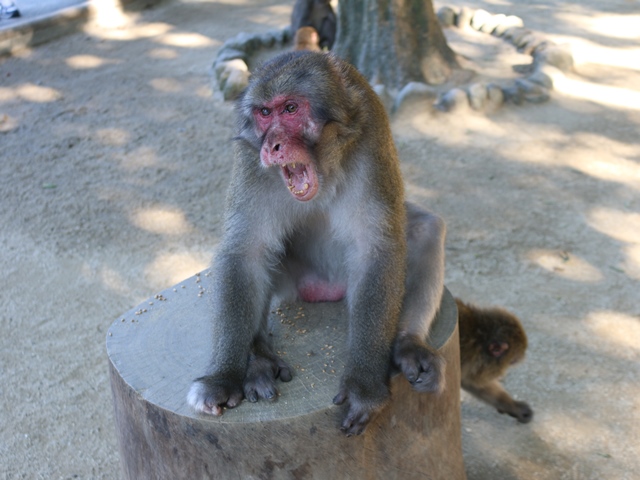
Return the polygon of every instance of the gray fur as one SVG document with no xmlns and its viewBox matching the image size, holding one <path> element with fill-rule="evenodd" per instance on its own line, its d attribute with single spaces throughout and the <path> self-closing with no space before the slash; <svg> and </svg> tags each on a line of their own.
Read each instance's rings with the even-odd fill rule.
<svg viewBox="0 0 640 480">
<path fill-rule="evenodd" d="M 222 406 L 235 406 L 239 394 L 252 401 L 273 396 L 276 378 L 290 380 L 291 370 L 272 352 L 264 333 L 268 310 L 274 298 L 295 296 L 300 279 L 310 275 L 346 288 L 345 297 L 349 310 L 349 359 L 335 403 L 348 404 L 342 427 L 347 434 L 359 434 L 389 399 L 388 382 L 392 364 L 400 368 L 419 391 L 435 391 L 442 387 L 442 365 L 438 355 L 427 347 L 424 341 L 440 300 L 444 271 L 444 223 L 436 216 L 404 203 L 399 163 L 384 108 L 365 80 L 352 67 L 329 55 L 308 52 L 282 55 L 252 75 L 251 82 L 238 106 L 239 126 L 232 179 L 229 190 L 224 235 L 213 265 L 211 280 L 214 350 L 208 374 L 196 380 L 187 400 L 196 410 L 220 415 Z M 260 148 L 263 138 L 253 121 L 253 111 L 265 102 L 282 95 L 304 96 L 311 104 L 311 123 L 322 126 L 319 136 L 305 139 L 318 175 L 319 191 L 311 201 L 301 202 L 293 198 L 285 186 L 277 167 L 264 167 L 260 160 Z"/>
</svg>

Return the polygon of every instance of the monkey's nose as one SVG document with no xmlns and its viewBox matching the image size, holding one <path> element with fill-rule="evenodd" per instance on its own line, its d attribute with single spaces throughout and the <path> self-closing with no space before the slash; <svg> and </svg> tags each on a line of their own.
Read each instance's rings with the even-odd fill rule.
<svg viewBox="0 0 640 480">
<path fill-rule="evenodd" d="M 274 152 L 278 152 L 280 149 L 280 144 L 276 144 L 273 148 L 272 151 Z"/>
</svg>

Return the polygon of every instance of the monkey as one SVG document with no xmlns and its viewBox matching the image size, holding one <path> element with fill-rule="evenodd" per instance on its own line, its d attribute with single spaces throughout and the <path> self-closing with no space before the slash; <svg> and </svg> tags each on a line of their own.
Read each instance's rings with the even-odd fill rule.
<svg viewBox="0 0 640 480">
<path fill-rule="evenodd" d="M 206 373 L 192 382 L 186 401 L 198 412 L 219 416 L 245 399 L 251 402 L 277 399 L 276 379 L 287 383 L 293 376 L 292 368 L 275 354 L 268 337 L 267 316 L 274 303 L 297 298 L 305 302 L 345 302 L 348 311 L 347 360 L 333 404 L 342 405 L 340 430 L 348 436 L 360 434 L 390 399 L 389 380 L 393 369 L 400 371 L 416 391 L 438 393 L 444 386 L 444 358 L 424 342 L 443 294 L 445 223 L 440 217 L 405 200 L 399 161 L 385 109 L 365 78 L 351 65 L 328 52 L 290 51 L 277 56 L 253 72 L 249 84 L 236 104 L 237 130 L 234 143 L 235 157 L 228 190 L 223 233 L 208 280 L 213 349 Z"/>
<path fill-rule="evenodd" d="M 294 38 L 294 50 L 299 50 L 320 51 L 321 49 L 319 45 L 320 39 L 317 31 L 313 27 L 307 26 L 299 28 L 297 31 Z"/>
<path fill-rule="evenodd" d="M 529 423 L 533 417 L 533 411 L 527 403 L 514 400 L 499 382 L 510 366 L 523 360 L 528 342 L 526 334 L 519 319 L 511 313 L 501 308 L 482 308 L 467 304 L 456 297 L 458 312 L 461 363 L 461 383 L 463 389 L 483 401 L 495 407 L 499 413 L 505 413 L 517 419 L 521 423 Z"/>
<path fill-rule="evenodd" d="M 291 17 L 291 32 L 297 32 L 302 27 L 309 26 L 314 28 L 317 32 L 319 36 L 319 45 L 321 49 L 331 50 L 336 37 L 337 25 L 337 18 L 329 0 L 296 0 L 293 9 Z"/>
</svg>

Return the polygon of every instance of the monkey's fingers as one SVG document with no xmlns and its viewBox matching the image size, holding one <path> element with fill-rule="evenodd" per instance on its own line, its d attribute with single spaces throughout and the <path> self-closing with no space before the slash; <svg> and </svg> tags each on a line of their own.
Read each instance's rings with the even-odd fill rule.
<svg viewBox="0 0 640 480">
<path fill-rule="evenodd" d="M 413 337 L 406 337 L 398 341 L 394 353 L 394 361 L 396 365 L 402 372 L 414 389 L 420 392 L 429 392 L 433 393 L 442 391 L 444 387 L 444 370 L 445 364 L 444 360 L 437 352 L 433 351 L 423 342 Z"/>
<path fill-rule="evenodd" d="M 432 352 L 428 351 L 420 357 L 420 366 L 422 371 L 413 385 L 416 390 L 423 392 L 440 393 L 445 388 L 445 376 L 444 378 L 445 362 L 442 356 Z"/>
</svg>

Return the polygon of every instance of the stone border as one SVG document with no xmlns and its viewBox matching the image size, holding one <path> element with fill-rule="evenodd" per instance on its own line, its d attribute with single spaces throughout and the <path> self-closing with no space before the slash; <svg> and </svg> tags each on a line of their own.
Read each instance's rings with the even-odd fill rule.
<svg viewBox="0 0 640 480">
<path fill-rule="evenodd" d="M 468 28 L 498 37 L 512 44 L 518 51 L 532 56 L 532 63 L 520 71 L 526 75 L 505 86 L 499 86 L 493 83 L 473 83 L 465 87 L 455 88 L 438 96 L 434 105 L 438 110 L 449 112 L 467 104 L 474 110 L 480 111 L 495 110 L 505 103 L 520 105 L 525 101 L 533 103 L 541 103 L 549 100 L 554 81 L 573 69 L 574 61 L 568 45 L 559 45 L 541 35 L 526 28 L 523 21 L 520 17 L 501 14 L 494 15 L 482 9 L 473 10 L 466 7 L 456 8 L 445 6 L 438 10 L 437 15 L 443 28 L 453 27 Z M 399 97 L 403 96 L 401 91 Z"/>
<path fill-rule="evenodd" d="M 524 76 L 504 85 L 493 83 L 475 82 L 462 87 L 457 87 L 439 94 L 437 88 L 420 82 L 410 82 L 393 98 L 383 85 L 373 85 L 374 90 L 379 94 L 388 110 L 396 112 L 404 105 L 418 98 L 435 98 L 434 106 L 437 110 L 448 112 L 467 106 L 474 110 L 488 112 L 495 111 L 505 103 L 519 105 L 524 102 L 541 103 L 549 100 L 554 81 L 573 68 L 574 60 L 567 45 L 559 45 L 524 27 L 524 21 L 518 16 L 500 14 L 494 15 L 482 9 L 474 10 L 466 7 L 456 8 L 445 6 L 438 9 L 437 16 L 443 28 L 469 28 L 498 37 L 512 44 L 518 51 L 532 56 L 532 63 L 519 70 Z M 233 100 L 246 88 L 250 74 L 248 65 L 252 56 L 262 50 L 286 47 L 292 40 L 290 27 L 261 34 L 241 33 L 226 41 L 219 51 L 213 64 L 213 72 L 217 85 L 212 89 L 221 91 L 224 100 Z"/>
<path fill-rule="evenodd" d="M 221 91 L 224 100 L 234 100 L 246 88 L 250 74 L 248 64 L 251 57 L 261 51 L 277 47 L 281 48 L 286 46 L 292 41 L 290 26 L 280 30 L 274 30 L 261 34 L 255 34 L 241 33 L 227 40 L 219 50 L 212 67 L 214 76 L 217 83 L 217 90 Z"/>
</svg>

